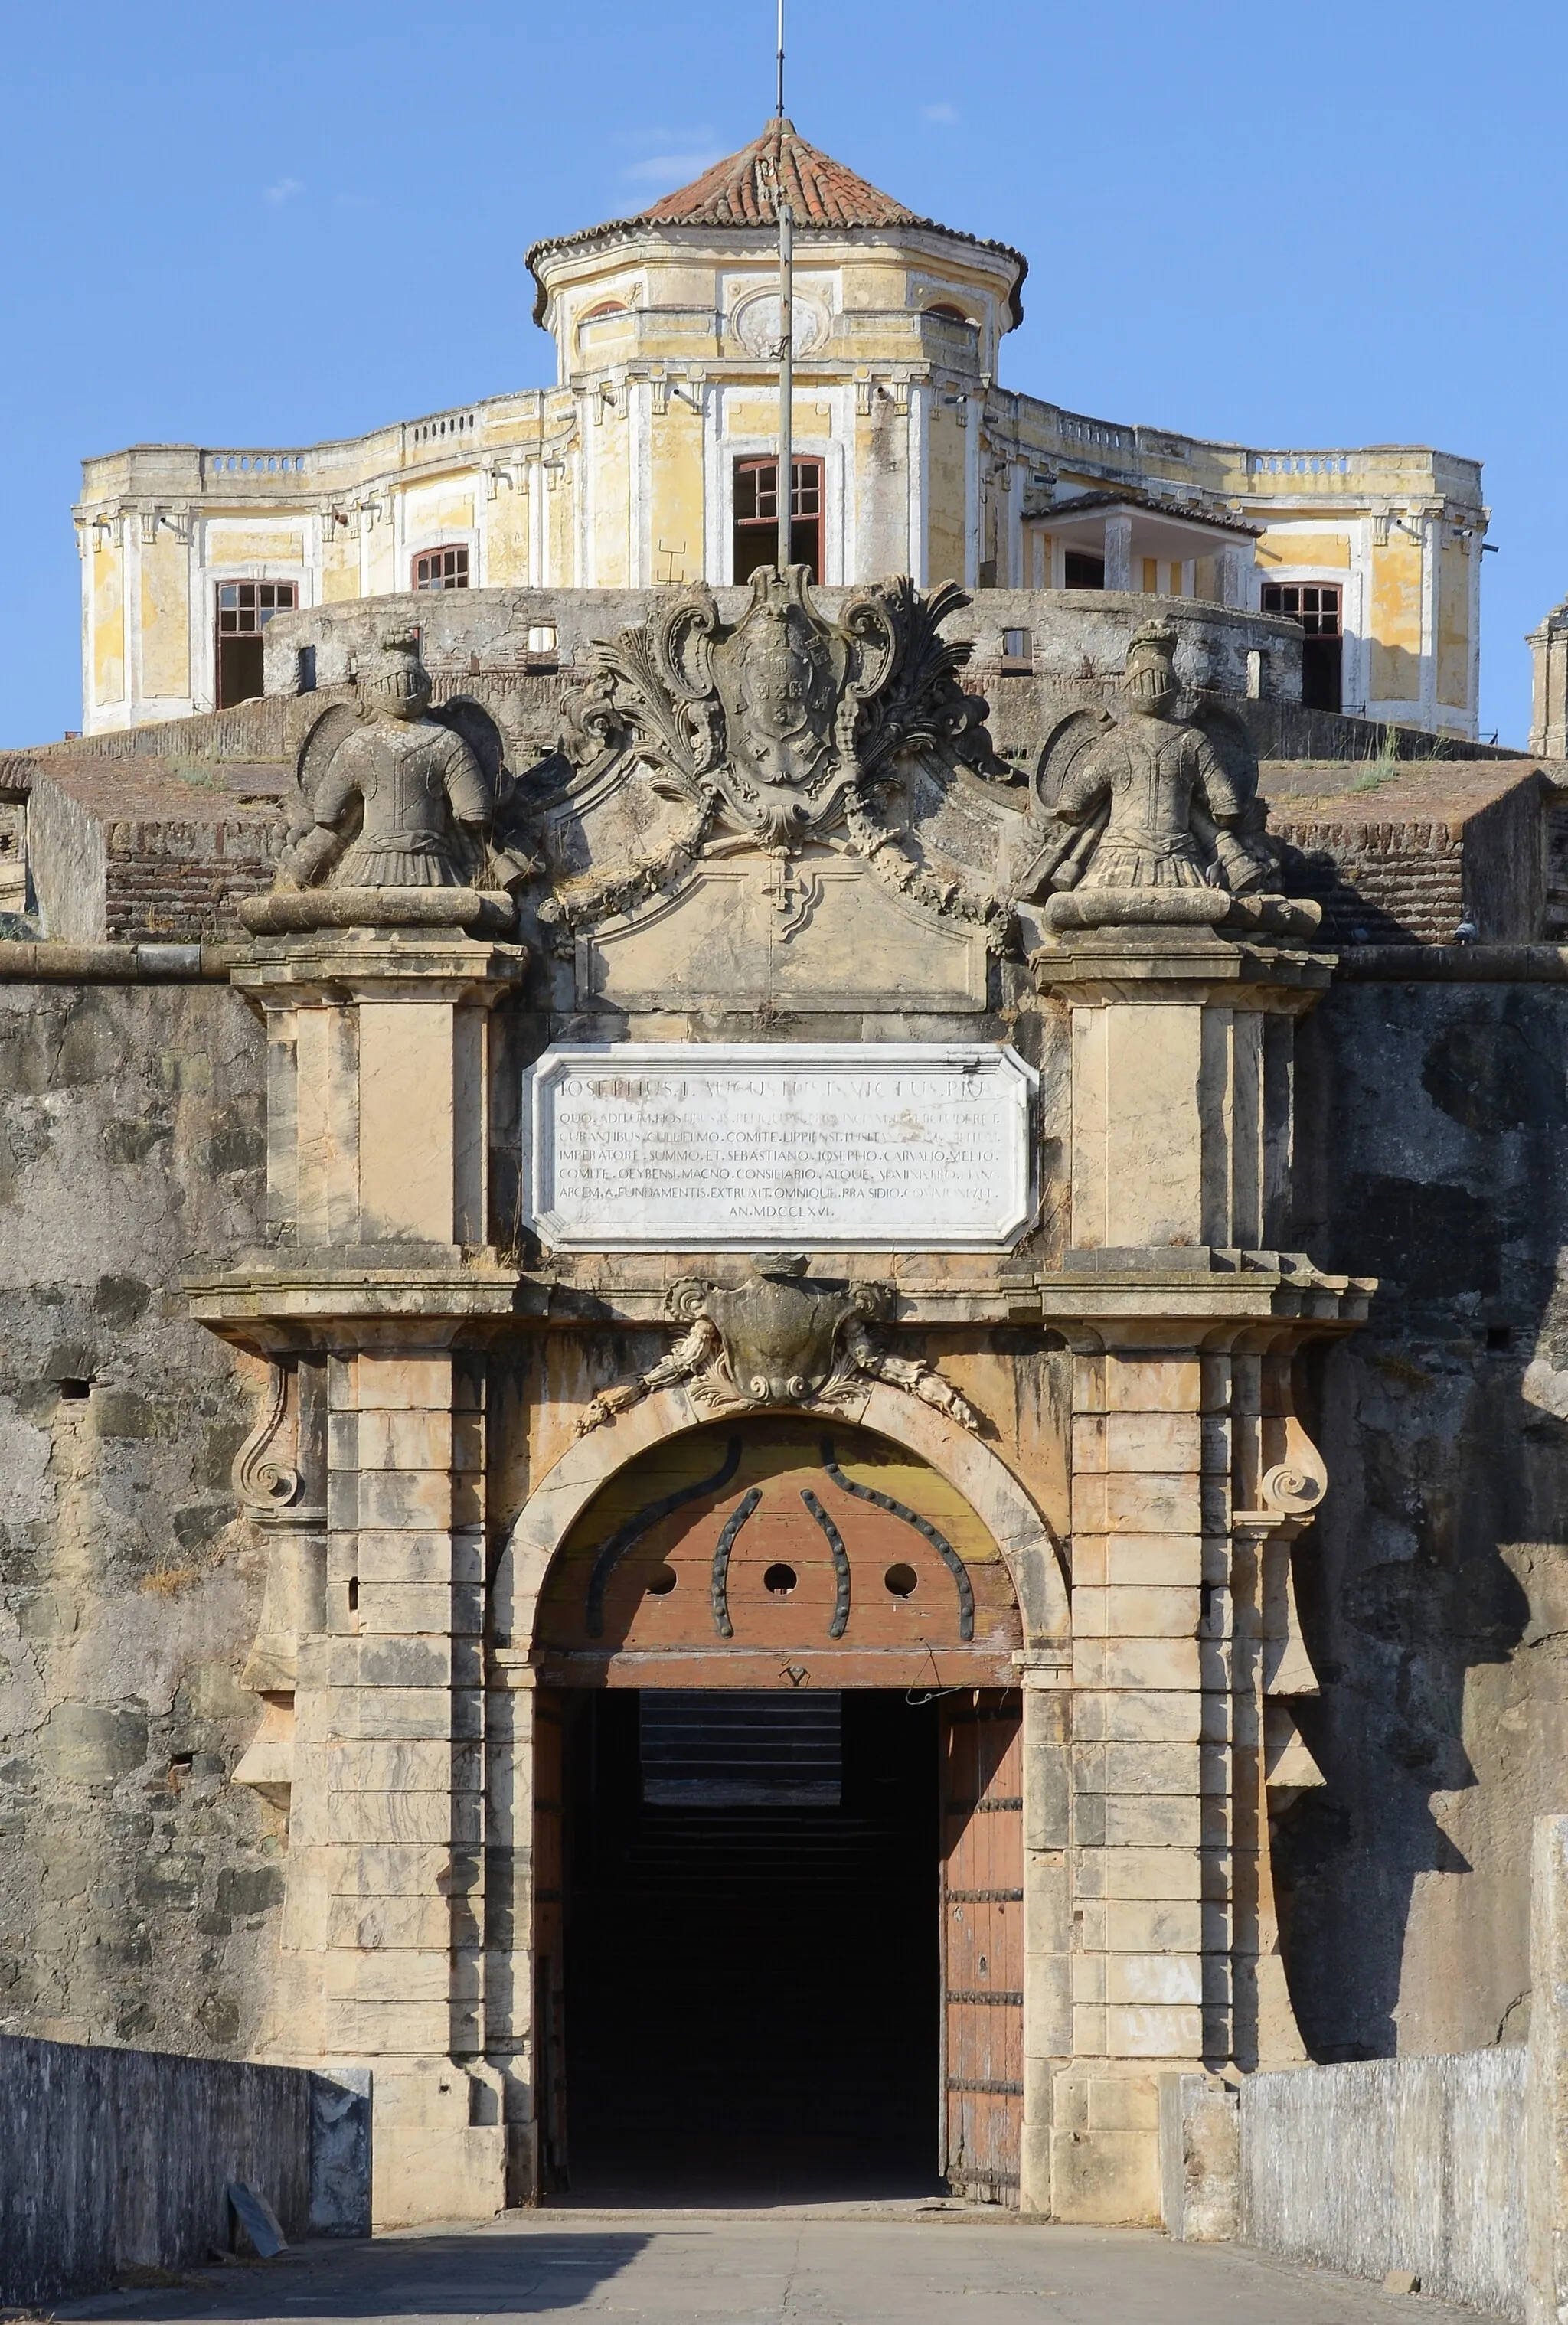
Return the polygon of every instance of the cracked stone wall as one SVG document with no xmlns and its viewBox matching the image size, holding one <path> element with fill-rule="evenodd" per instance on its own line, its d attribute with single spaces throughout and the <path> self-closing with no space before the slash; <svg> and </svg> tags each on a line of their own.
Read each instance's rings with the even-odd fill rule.
<svg viewBox="0 0 1568 2325">
<path fill-rule="evenodd" d="M 256 1700 L 237 1685 L 259 1609 L 264 1550 L 233 1512 L 228 1463 L 260 1405 L 260 1370 L 188 1320 L 178 1280 L 188 1266 L 228 1261 L 258 1230 L 263 1151 L 262 1037 L 240 999 L 220 986 L 0 984 L 0 2030 L 235 2055 L 248 2050 L 267 2001 L 284 1845 L 274 1811 L 227 1779 L 258 1722 Z M 1292 1985 L 1308 2044 L 1324 2060 L 1518 2042 L 1526 2032 L 1529 1820 L 1568 1802 L 1568 988 L 1550 984 L 1354 984 L 1336 987 L 1302 1030 L 1298 1244 L 1330 1265 L 1383 1278 L 1367 1329 L 1308 1361 L 1308 1420 L 1330 1462 L 1331 1496 L 1297 1553 L 1302 1607 L 1324 1692 L 1300 1718 L 1329 1781 L 1282 1820 Z M 525 1490 L 528 1436 L 516 1413 L 545 1374 L 520 1350 L 496 1366 L 497 1517 Z"/>
<path fill-rule="evenodd" d="M 1568 1413 L 1568 1301 L 1558 1277 L 1568 1240 L 1568 996 L 1558 984 L 1341 985 L 1304 1029 L 1298 1107 L 1305 1200 L 1293 1237 L 1328 1266 L 1379 1275 L 1369 1326 L 1312 1366 L 1316 1435 L 1330 1465 L 1330 1497 L 1295 1554 L 1303 1616 L 1324 1691 L 1300 1723 L 1329 1780 L 1283 1819 L 1292 1988 L 1307 2043 L 1324 2061 L 1459 2050 L 1523 2041 L 1527 2030 L 1530 1819 L 1564 1807 L 1568 1765 L 1568 1424 L 1542 1404 L 1562 1374 L 1561 1409 Z"/>
<path fill-rule="evenodd" d="M 221 986 L 3 985 L 0 995 L 0 2030 L 213 2053 L 244 2052 L 260 2010 L 283 1888 L 280 1832 L 264 1804 L 226 1781 L 256 1722 L 256 1702 L 236 1681 L 260 1600 L 261 1555 L 235 1515 L 228 1466 L 256 1411 L 257 1372 L 188 1320 L 178 1279 L 193 1261 L 255 1235 L 264 1157 L 260 1031 L 237 996 Z"/>
</svg>

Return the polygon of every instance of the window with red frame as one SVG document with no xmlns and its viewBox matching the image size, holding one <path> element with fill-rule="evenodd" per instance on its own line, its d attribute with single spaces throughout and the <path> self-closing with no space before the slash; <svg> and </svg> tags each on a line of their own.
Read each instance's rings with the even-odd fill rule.
<svg viewBox="0 0 1568 2325">
<path fill-rule="evenodd" d="M 1264 583 L 1261 595 L 1262 611 L 1296 619 L 1304 630 L 1303 663 L 1303 706 L 1338 712 L 1342 709 L 1342 589 L 1337 583 Z"/>
<path fill-rule="evenodd" d="M 297 588 L 292 582 L 245 580 L 218 583 L 216 592 L 216 700 L 218 709 L 263 695 L 263 631 L 274 614 L 297 607 Z"/>
<path fill-rule="evenodd" d="M 413 560 L 413 588 L 417 591 L 467 589 L 469 586 L 469 551 L 466 544 L 444 545 L 421 553 Z"/>
<path fill-rule="evenodd" d="M 778 459 L 753 458 L 737 460 L 734 477 L 733 579 L 739 584 L 761 566 L 771 566 L 775 561 L 778 523 Z M 809 457 L 792 459 L 791 562 L 806 565 L 812 580 L 821 579 L 822 461 Z"/>
</svg>

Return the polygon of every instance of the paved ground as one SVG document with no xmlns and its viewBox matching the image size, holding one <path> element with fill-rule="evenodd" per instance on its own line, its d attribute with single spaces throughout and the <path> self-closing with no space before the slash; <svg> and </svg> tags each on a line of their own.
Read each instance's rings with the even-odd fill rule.
<svg viewBox="0 0 1568 2325">
<path fill-rule="evenodd" d="M 479 2229 L 400 2235 L 353 2246 L 314 2245 L 272 2264 L 211 2272 L 178 2288 L 62 2307 L 58 2315 L 282 2325 L 313 2320 L 608 2319 L 631 2325 L 1477 2325 L 1475 2314 L 1231 2247 L 1174 2246 L 1155 2233 L 1028 2226 L 902 2206 L 877 2213 L 832 2207 L 767 2211 L 515 2214 Z"/>
</svg>

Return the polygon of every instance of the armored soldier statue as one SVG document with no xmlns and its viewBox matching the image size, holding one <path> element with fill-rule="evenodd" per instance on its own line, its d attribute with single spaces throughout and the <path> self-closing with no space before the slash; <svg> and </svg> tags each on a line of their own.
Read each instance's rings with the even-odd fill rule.
<svg viewBox="0 0 1568 2325">
<path fill-rule="evenodd" d="M 485 839 L 495 808 L 490 784 L 474 751 L 458 732 L 428 716 L 431 689 L 414 635 L 390 636 L 363 691 L 360 709 L 329 713 L 308 743 L 300 775 L 311 820 L 292 838 L 279 866 L 278 887 L 417 888 L 470 885 L 486 860 Z"/>
<path fill-rule="evenodd" d="M 1072 755 L 1053 802 L 1053 816 L 1073 834 L 1103 819 L 1103 828 L 1076 883 L 1084 888 L 1217 887 L 1239 894 L 1263 884 L 1272 866 L 1266 849 L 1248 841 L 1252 801 L 1201 728 L 1175 718 L 1179 687 L 1174 666 L 1174 634 L 1164 625 L 1150 624 L 1136 633 L 1128 647 L 1123 684 L 1124 711 L 1095 741 Z M 1071 851 L 1081 864 L 1084 848 Z"/>
</svg>

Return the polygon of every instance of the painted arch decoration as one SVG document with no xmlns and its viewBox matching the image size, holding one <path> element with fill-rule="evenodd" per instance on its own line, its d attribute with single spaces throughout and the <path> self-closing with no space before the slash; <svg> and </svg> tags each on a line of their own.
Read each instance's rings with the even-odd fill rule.
<svg viewBox="0 0 1568 2325">
<path fill-rule="evenodd" d="M 714 1420 L 692 1408 L 682 1387 L 665 1391 L 570 1448 L 533 1494 L 515 1529 L 496 1582 L 497 1644 L 529 1654 L 546 1686 L 1007 1686 L 1016 1682 L 1019 1655 L 1047 1661 L 1067 1650 L 1067 1597 L 1057 1545 L 1042 1516 L 997 1456 L 956 1424 L 895 1388 L 875 1387 L 857 1414 L 802 1413 Z"/>
</svg>

